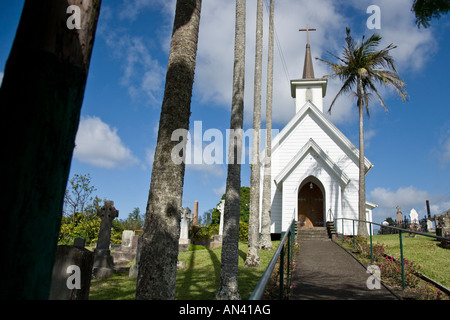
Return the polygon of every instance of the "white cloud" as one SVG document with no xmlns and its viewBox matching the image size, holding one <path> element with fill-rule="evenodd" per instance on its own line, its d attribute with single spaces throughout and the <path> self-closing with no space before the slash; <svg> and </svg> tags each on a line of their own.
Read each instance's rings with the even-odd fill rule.
<svg viewBox="0 0 450 320">
<path fill-rule="evenodd" d="M 441 169 L 445 169 L 450 162 L 450 122 L 449 122 L 443 126 L 440 130 L 440 135 L 438 143 L 438 147 L 433 149 L 431 153 L 435 156 L 439 164 Z"/>
<path fill-rule="evenodd" d="M 223 184 L 221 187 L 217 188 L 213 188 L 213 194 L 219 197 L 221 197 L 226 191 L 226 184 Z"/>
<path fill-rule="evenodd" d="M 94 166 L 108 169 L 131 166 L 138 164 L 139 160 L 134 156 L 129 148 L 124 145 L 119 136 L 116 128 L 112 128 L 97 117 L 83 117 L 80 122 L 76 138 L 76 146 L 74 150 L 74 157 L 80 161 Z"/>
<path fill-rule="evenodd" d="M 123 61 L 122 66 L 123 74 L 120 80 L 120 84 L 128 89 L 128 92 L 133 101 L 139 101 L 153 103 L 160 101 L 163 93 L 165 74 L 165 69 L 161 66 L 157 60 L 152 58 L 149 49 L 144 40 L 140 37 L 131 37 L 127 35 L 119 35 L 112 31 L 106 36 L 106 42 L 109 47 L 113 48 L 115 56 Z"/>
<path fill-rule="evenodd" d="M 286 64 L 288 75 L 285 74 L 279 49 L 275 45 L 273 120 L 275 125 L 283 125 L 293 117 L 295 110 L 294 101 L 290 96 L 289 80 L 301 77 L 305 50 L 306 35 L 297 31 L 308 23 L 312 27 L 316 27 L 317 31 L 311 32 L 310 39 L 313 59 L 317 57 L 327 58 L 326 51 L 339 54 L 344 44 L 345 26 L 365 26 L 368 15 L 365 10 L 374 1 L 370 0 L 359 1 L 355 0 L 348 2 L 327 0 L 309 1 L 285 0 L 275 3 L 275 27 Z M 195 84 L 195 94 L 204 103 L 217 104 L 227 109 L 231 107 L 234 36 L 234 23 L 235 7 L 233 2 L 203 1 Z M 400 76 L 403 70 L 420 70 L 430 57 L 430 50 L 436 45 L 430 29 L 416 28 L 414 15 L 410 10 L 411 5 L 410 0 L 382 0 L 377 2 L 381 10 L 381 30 L 375 30 L 383 36 L 383 47 L 392 42 L 399 47 L 391 52 L 396 60 Z M 247 2 L 246 74 L 245 111 L 244 119 L 247 125 L 252 123 L 255 38 L 256 10 L 256 1 Z M 337 101 L 329 117 L 335 124 L 357 121 L 356 103 L 353 96 L 342 96 Z M 267 46 L 268 24 L 268 14 L 265 9 L 264 35 L 262 113 L 265 119 Z M 329 80 L 324 105 L 326 110 L 342 85 L 339 80 Z M 314 60 L 315 77 L 320 77 L 330 72 L 324 64 Z M 360 12 L 360 16 L 346 16 L 350 10 Z M 384 110 L 374 98 L 374 109 Z M 372 34 L 372 30 L 365 29 L 366 35 Z M 362 36 L 353 31 L 354 38 Z M 382 94 L 393 95 L 389 90 Z"/>
<path fill-rule="evenodd" d="M 135 20 L 140 13 L 146 9 L 151 8 L 158 6 L 162 7 L 162 11 L 166 13 L 173 13 L 175 10 L 175 0 L 124 0 L 119 16 L 120 19 L 124 19 Z"/>
<path fill-rule="evenodd" d="M 438 214 L 447 209 L 450 208 L 450 195 L 444 195 L 432 194 L 427 191 L 421 190 L 413 186 L 406 187 L 401 187 L 394 191 L 380 187 L 374 189 L 368 194 L 367 199 L 368 200 L 379 205 L 379 207 L 374 210 L 374 221 L 376 217 L 380 218 L 395 217 L 396 207 L 400 206 L 404 215 L 408 215 L 411 209 L 414 208 L 419 214 L 420 219 L 427 214 L 426 207 L 426 200 L 430 200 L 430 206 L 431 214 Z"/>
</svg>

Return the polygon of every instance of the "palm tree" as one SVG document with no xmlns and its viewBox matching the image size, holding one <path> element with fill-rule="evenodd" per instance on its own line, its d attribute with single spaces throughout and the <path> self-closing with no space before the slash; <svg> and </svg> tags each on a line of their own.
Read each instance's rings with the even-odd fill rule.
<svg viewBox="0 0 450 320">
<path fill-rule="evenodd" d="M 261 88 L 262 66 L 263 27 L 263 0 L 257 0 L 257 7 L 256 45 L 255 64 L 254 95 L 253 126 L 253 138 L 252 153 L 251 176 L 250 210 L 249 217 L 248 244 L 248 251 L 245 265 L 249 267 L 259 267 L 260 263 L 259 254 L 259 211 L 260 189 L 260 162 L 259 158 L 260 148 L 261 110 Z"/>
<path fill-rule="evenodd" d="M 350 34 L 350 29 L 346 28 L 346 44 L 341 58 L 331 53 L 330 54 L 340 62 L 334 63 L 319 58 L 315 58 L 329 65 L 334 73 L 324 76 L 324 78 L 339 78 L 344 83 L 331 104 L 328 112 L 330 112 L 338 97 L 345 93 L 351 92 L 355 94 L 359 111 L 359 194 L 358 215 L 360 220 L 366 220 L 365 207 L 365 188 L 364 143 L 363 124 L 364 106 L 369 117 L 369 97 L 373 92 L 377 96 L 381 104 L 387 111 L 387 107 L 379 93 L 375 85 L 378 84 L 393 88 L 404 102 L 407 98 L 407 93 L 405 89 L 406 84 L 402 81 L 397 73 L 390 51 L 397 47 L 392 44 L 381 50 L 377 49 L 381 40 L 381 36 L 377 34 L 373 34 L 367 41 L 363 35 L 361 43 L 355 43 Z M 358 223 L 358 234 L 362 236 L 367 236 L 367 229 L 365 223 Z"/>
<path fill-rule="evenodd" d="M 7 275 L 2 281 L 0 295 L 1 299 L 48 299 L 60 225 L 64 198 L 76 136 L 100 8 L 101 0 L 86 1 L 80 8 L 81 21 L 79 30 L 66 28 L 68 1 L 27 0 L 24 4 L 19 24 L 9 57 L 7 61 L 0 93 L 0 103 L 3 113 L 1 129 L 4 139 L 3 146 L 7 153 L 3 160 L 6 169 L 3 173 L 2 180 L 7 187 L 3 190 L 2 207 L 5 213 L 2 218 L 1 242 L 3 246 L 3 259 L 12 263 L 1 263 L 1 273 Z"/>
<path fill-rule="evenodd" d="M 221 269 L 220 282 L 216 297 L 217 300 L 233 300 L 240 299 L 238 284 L 238 267 L 239 251 L 238 247 L 239 235 L 240 197 L 241 169 L 240 158 L 242 148 L 244 99 L 245 75 L 245 26 L 246 0 L 236 0 L 235 44 L 234 55 L 233 88 L 230 127 L 230 135 L 226 189 L 224 213 L 223 240 L 221 259 Z"/>
<path fill-rule="evenodd" d="M 180 229 L 181 209 L 185 167 L 185 154 L 181 155 L 183 160 L 178 163 L 172 160 L 171 153 L 179 142 L 170 140 L 172 133 L 178 129 L 185 129 L 186 133 L 189 127 L 190 107 L 194 77 L 202 0 L 179 0 L 176 5 L 176 9 L 166 79 L 165 89 L 160 118 L 157 145 L 155 152 L 144 230 L 141 246 L 141 254 L 136 291 L 136 299 L 174 299 L 175 291 L 176 270 Z M 186 136 L 181 143 L 186 143 Z"/>
<path fill-rule="evenodd" d="M 268 59 L 267 78 L 266 119 L 266 137 L 265 156 L 264 167 L 263 186 L 261 228 L 261 234 L 260 245 L 262 250 L 272 250 L 272 246 L 270 230 L 271 217 L 270 213 L 271 207 L 271 161 L 272 115 L 273 76 L 273 67 L 274 45 L 274 0 L 270 0 L 269 29 Z"/>
</svg>

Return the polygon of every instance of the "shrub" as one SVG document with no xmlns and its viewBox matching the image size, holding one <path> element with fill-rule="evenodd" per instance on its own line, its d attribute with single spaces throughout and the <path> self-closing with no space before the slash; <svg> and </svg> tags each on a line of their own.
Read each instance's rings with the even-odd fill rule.
<svg viewBox="0 0 450 320">
<path fill-rule="evenodd" d="M 383 280 L 391 285 L 400 286 L 402 285 L 402 281 L 401 264 L 390 256 L 385 256 L 385 262 L 380 264 L 381 275 Z M 404 259 L 404 263 L 405 285 L 408 287 L 413 288 L 417 286 L 419 282 L 419 280 L 415 275 L 418 271 L 420 269 L 420 265 L 408 260 Z"/>
</svg>

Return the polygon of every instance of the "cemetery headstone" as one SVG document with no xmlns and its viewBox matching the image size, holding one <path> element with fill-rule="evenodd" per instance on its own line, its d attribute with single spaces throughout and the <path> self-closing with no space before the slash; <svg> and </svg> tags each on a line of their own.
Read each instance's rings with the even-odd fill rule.
<svg viewBox="0 0 450 320">
<path fill-rule="evenodd" d="M 135 259 L 136 253 L 136 241 L 134 241 L 135 237 L 135 232 L 132 230 L 124 230 L 122 234 L 122 241 L 120 246 L 114 250 L 111 254 L 113 256 L 115 265 L 122 265 L 127 264 L 131 261 Z"/>
<path fill-rule="evenodd" d="M 222 200 L 219 204 L 217 208 L 219 210 L 220 214 L 219 234 L 220 235 L 214 235 L 213 240 L 210 244 L 210 248 L 212 249 L 214 248 L 221 247 L 222 246 L 223 234 L 224 210 L 224 208 L 225 200 Z"/>
<path fill-rule="evenodd" d="M 137 278 L 138 274 L 138 268 L 140 260 L 140 251 L 142 239 L 142 235 L 138 237 L 137 238 L 136 257 L 136 263 L 130 267 L 129 272 L 129 277 L 132 278 Z"/>
<path fill-rule="evenodd" d="M 194 210 L 192 224 L 193 226 L 197 226 L 198 224 L 198 203 L 197 199 L 194 203 Z"/>
<path fill-rule="evenodd" d="M 94 252 L 95 254 L 93 275 L 97 278 L 106 278 L 110 276 L 114 273 L 114 265 L 113 258 L 110 252 L 110 242 L 112 221 L 117 217 L 119 212 L 114 206 L 114 202 L 105 200 L 103 206 L 98 210 L 97 214 L 101 220 L 100 230 L 99 232 L 97 246 Z"/>
<path fill-rule="evenodd" d="M 413 231 L 421 231 L 421 225 L 420 227 L 419 217 L 417 212 L 414 208 L 412 209 L 411 210 L 409 215 L 410 219 L 410 222 L 409 229 Z M 410 236 L 416 237 L 416 234 L 410 234 Z"/>
<path fill-rule="evenodd" d="M 57 247 L 55 262 L 53 268 L 49 300 L 88 300 L 89 296 L 90 285 L 94 258 L 94 253 L 84 248 L 73 246 L 62 245 Z"/>
<path fill-rule="evenodd" d="M 428 218 L 426 222 L 427 224 L 427 231 L 429 232 L 433 232 L 436 230 L 434 230 L 432 221 L 429 219 Z"/>
<path fill-rule="evenodd" d="M 183 207 L 182 209 L 181 207 L 181 228 L 179 242 L 179 249 L 180 251 L 184 251 L 188 249 L 190 245 L 189 232 L 189 227 L 192 216 L 191 210 L 188 208 Z"/>
<path fill-rule="evenodd" d="M 223 235 L 224 217 L 224 210 L 225 200 L 222 200 L 218 206 L 218 209 L 220 213 L 220 218 L 219 231 L 219 235 L 221 236 Z"/>
<path fill-rule="evenodd" d="M 85 238 L 75 238 L 74 241 L 74 245 L 75 247 L 84 248 L 85 246 Z"/>
<path fill-rule="evenodd" d="M 419 222 L 419 219 L 417 211 L 413 208 L 413 210 L 412 208 L 409 215 L 410 219 L 410 223 L 413 224 L 417 224 L 418 226 Z"/>
<path fill-rule="evenodd" d="M 396 222 L 397 226 L 401 226 L 403 223 L 403 214 L 400 210 L 400 206 L 397 206 L 396 209 L 397 209 L 396 216 Z"/>
</svg>

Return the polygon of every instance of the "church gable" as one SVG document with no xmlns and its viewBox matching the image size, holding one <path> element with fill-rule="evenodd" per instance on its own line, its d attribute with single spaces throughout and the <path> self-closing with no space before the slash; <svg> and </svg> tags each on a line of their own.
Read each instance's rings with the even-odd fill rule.
<svg viewBox="0 0 450 320">
<path fill-rule="evenodd" d="M 349 183 L 350 179 L 343 171 L 322 149 L 314 140 L 315 139 L 310 138 L 309 140 L 283 169 L 279 173 L 274 180 L 276 185 L 280 184 L 303 160 L 307 155 L 312 154 L 315 159 L 321 163 L 322 166 L 327 168 L 335 177 L 340 183 L 342 187 L 343 187 Z"/>
<path fill-rule="evenodd" d="M 311 138 L 320 146 L 325 154 L 342 168 L 349 166 L 349 161 L 358 166 L 359 150 L 324 116 L 322 112 L 315 107 L 311 102 L 307 102 L 303 107 L 273 140 L 272 145 L 272 157 L 279 157 L 280 163 L 282 167 L 277 169 L 282 170 L 285 166 Z M 365 158 L 365 168 L 367 173 L 373 166 L 367 158 Z M 264 163 L 265 152 L 263 151 L 260 158 L 262 163 Z"/>
</svg>

